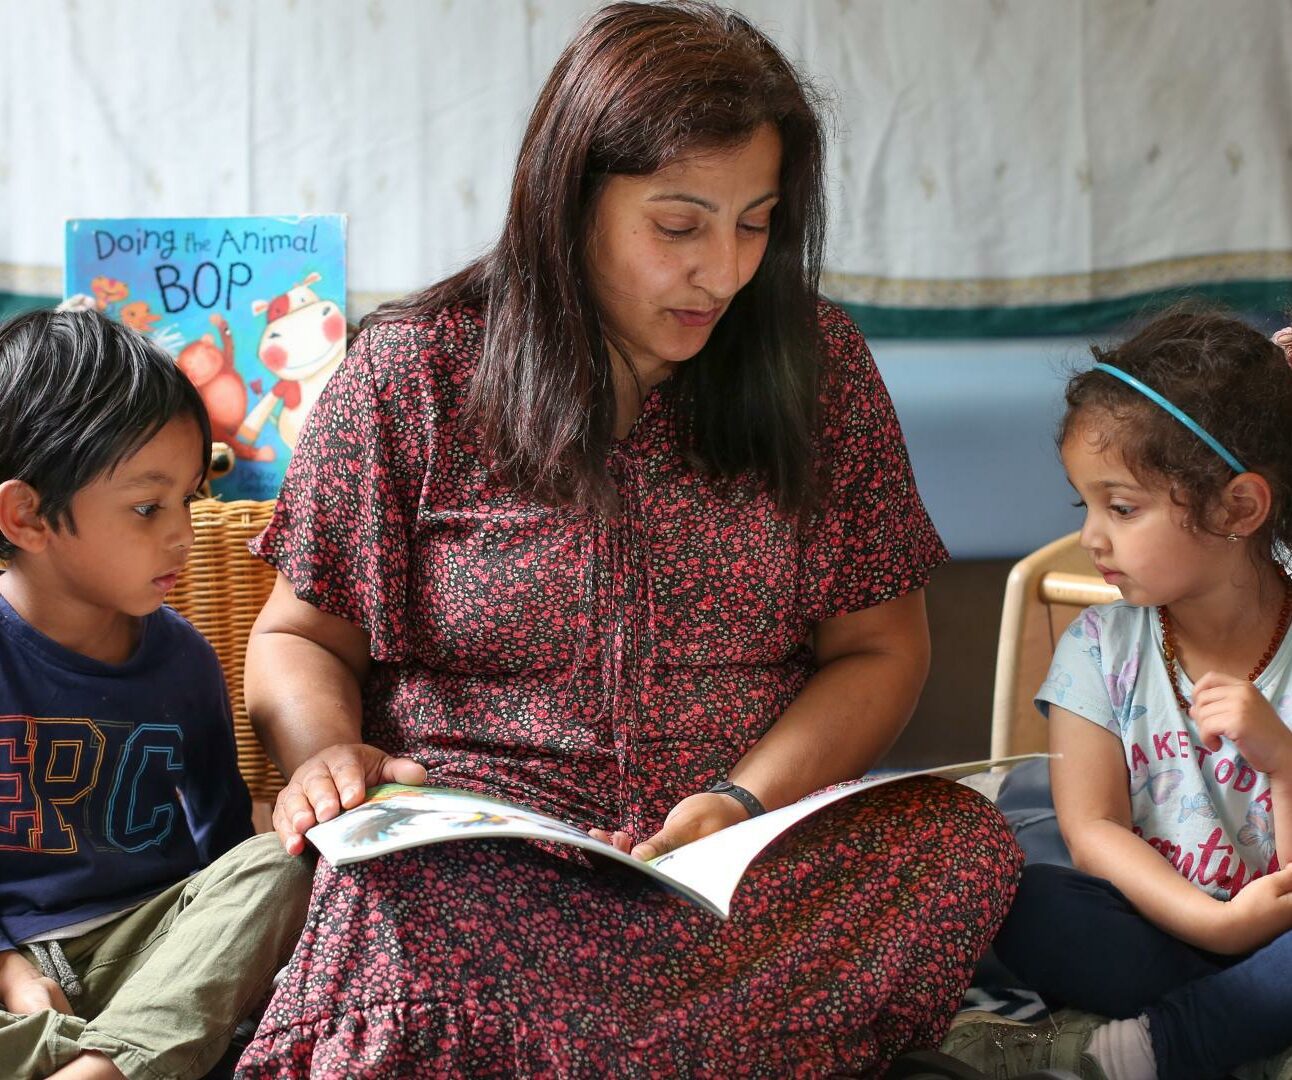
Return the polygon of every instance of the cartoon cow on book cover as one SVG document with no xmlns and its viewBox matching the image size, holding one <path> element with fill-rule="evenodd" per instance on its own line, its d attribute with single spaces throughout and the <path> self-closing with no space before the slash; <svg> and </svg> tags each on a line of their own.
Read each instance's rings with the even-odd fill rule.
<svg viewBox="0 0 1292 1080">
<path fill-rule="evenodd" d="M 278 377 L 278 381 L 249 411 L 238 432 L 238 440 L 253 444 L 267 423 L 276 423 L 281 439 L 294 450 L 305 418 L 343 357 L 346 343 L 346 326 L 343 314 L 336 303 L 318 297 L 310 287 L 321 280 L 319 273 L 309 273 L 303 281 L 271 300 L 257 300 L 252 303 L 253 315 L 266 314 L 266 324 L 258 348 L 258 355 L 263 364 Z"/>
</svg>

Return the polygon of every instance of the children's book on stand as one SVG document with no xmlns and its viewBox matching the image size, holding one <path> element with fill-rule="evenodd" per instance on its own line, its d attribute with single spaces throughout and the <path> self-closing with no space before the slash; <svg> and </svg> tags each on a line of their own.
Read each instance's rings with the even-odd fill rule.
<svg viewBox="0 0 1292 1080">
<path fill-rule="evenodd" d="M 213 439 L 230 446 L 236 465 L 212 483 L 213 493 L 227 499 L 270 499 L 276 497 L 305 417 L 344 355 L 346 343 L 345 291 L 345 215 L 322 215 L 163 218 L 85 218 L 68 220 L 65 235 L 65 307 L 92 307 L 135 328 L 165 347 L 201 394 L 211 420 Z"/>
<path fill-rule="evenodd" d="M 413 847 L 449 841 L 511 838 L 530 839 L 574 846 L 635 869 L 660 885 L 724 919 L 729 916 L 731 899 L 742 877 L 760 853 L 793 825 L 821 809 L 864 790 L 925 775 L 955 780 L 993 768 L 1050 755 L 1026 754 L 1011 757 L 959 763 L 930 769 L 867 777 L 820 791 L 792 804 L 736 824 L 646 862 L 624 854 L 563 821 L 494 798 L 455 789 L 388 784 L 369 790 L 366 802 L 308 830 L 307 837 L 332 865 L 341 866 Z"/>
</svg>

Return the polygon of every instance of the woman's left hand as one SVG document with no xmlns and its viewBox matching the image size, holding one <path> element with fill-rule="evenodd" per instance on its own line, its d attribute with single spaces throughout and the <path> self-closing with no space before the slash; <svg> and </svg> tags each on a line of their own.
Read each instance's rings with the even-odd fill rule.
<svg viewBox="0 0 1292 1080">
<path fill-rule="evenodd" d="M 611 832 L 598 829 L 589 830 L 591 837 L 613 845 L 619 851 L 644 861 L 657 857 L 685 844 L 748 818 L 748 813 L 740 803 L 726 795 L 710 793 L 698 793 L 684 799 L 669 812 L 661 829 L 648 839 L 634 846 L 630 834 L 620 831 Z"/>
<path fill-rule="evenodd" d="M 1292 733 L 1282 722 L 1267 699 L 1247 680 L 1216 672 L 1208 672 L 1194 685 L 1194 701 L 1190 711 L 1206 746 L 1214 752 L 1220 748 L 1222 736 L 1234 743 L 1252 767 L 1272 777 L 1292 767 Z"/>
<path fill-rule="evenodd" d="M 645 861 L 655 858 L 686 844 L 749 818 L 749 813 L 738 801 L 727 795 L 712 793 L 698 793 L 683 799 L 669 812 L 661 829 L 655 834 L 631 849 L 631 856 Z"/>
</svg>

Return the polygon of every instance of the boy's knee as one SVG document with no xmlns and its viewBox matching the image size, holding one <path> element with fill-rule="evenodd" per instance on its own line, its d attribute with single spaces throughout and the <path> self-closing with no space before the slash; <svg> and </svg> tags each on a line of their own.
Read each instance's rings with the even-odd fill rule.
<svg viewBox="0 0 1292 1080">
<path fill-rule="evenodd" d="M 233 848 L 218 859 L 204 872 L 210 878 L 203 885 L 204 890 L 219 881 L 235 887 L 252 901 L 303 907 L 308 899 L 314 874 L 316 857 L 310 852 L 297 856 L 289 855 L 283 848 L 276 834 L 268 832 L 254 836 Z"/>
</svg>

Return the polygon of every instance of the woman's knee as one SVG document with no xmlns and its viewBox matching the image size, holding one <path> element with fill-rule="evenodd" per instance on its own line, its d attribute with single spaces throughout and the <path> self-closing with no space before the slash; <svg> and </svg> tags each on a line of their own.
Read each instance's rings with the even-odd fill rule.
<svg viewBox="0 0 1292 1080">
<path fill-rule="evenodd" d="M 1022 868 L 1023 856 L 1004 817 L 990 801 L 971 788 L 939 778 L 918 778 L 890 786 L 888 812 L 902 822 L 893 838 L 897 846 L 908 851 L 914 859 L 932 871 L 936 869 L 955 881 L 974 881 L 981 890 L 999 899 L 1002 919 Z"/>
</svg>

